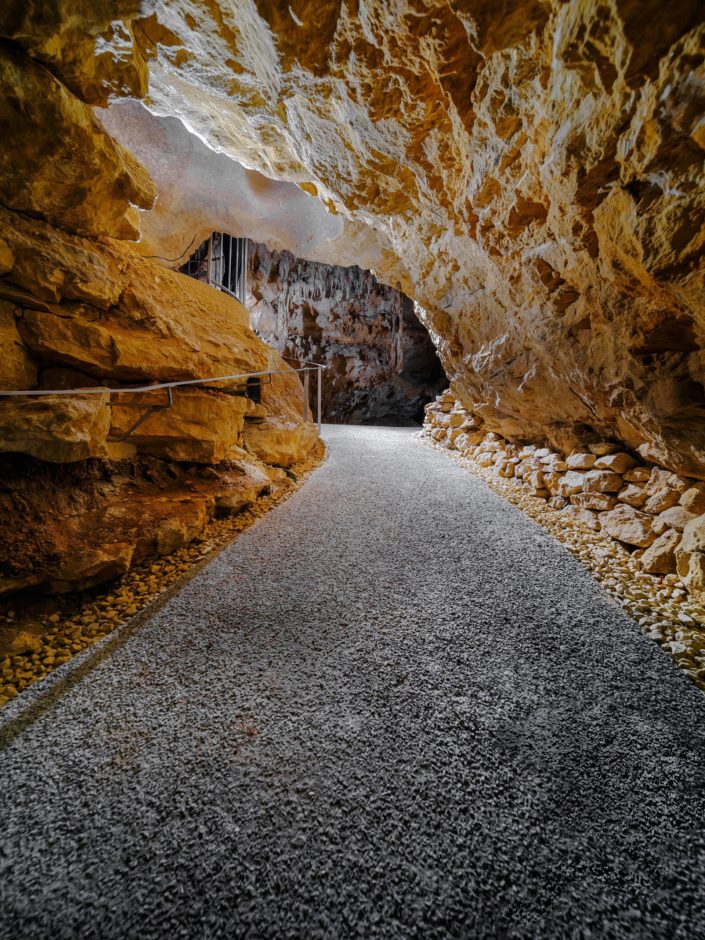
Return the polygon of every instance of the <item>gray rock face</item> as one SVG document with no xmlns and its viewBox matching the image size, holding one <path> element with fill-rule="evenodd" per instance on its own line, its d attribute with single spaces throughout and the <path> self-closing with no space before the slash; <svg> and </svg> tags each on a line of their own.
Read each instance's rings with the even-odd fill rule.
<svg viewBox="0 0 705 940">
<path fill-rule="evenodd" d="M 373 274 L 358 267 L 345 268 L 298 259 L 288 252 L 271 251 L 265 246 L 250 242 L 250 266 L 247 304 L 253 328 L 285 356 L 325 363 L 323 386 L 323 420 L 335 423 L 400 425 L 422 423 L 424 406 L 443 386 L 445 376 L 428 333 L 415 314 L 413 302 L 402 293 L 378 282 Z M 312 397 L 316 394 L 312 381 Z"/>
</svg>

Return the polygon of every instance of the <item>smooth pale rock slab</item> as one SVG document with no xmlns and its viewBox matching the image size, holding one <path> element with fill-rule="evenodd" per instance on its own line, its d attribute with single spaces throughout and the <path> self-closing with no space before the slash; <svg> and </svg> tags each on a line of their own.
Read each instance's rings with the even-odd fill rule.
<svg viewBox="0 0 705 940">
<path fill-rule="evenodd" d="M 614 509 L 601 514 L 600 519 L 602 527 L 608 534 L 622 542 L 642 548 L 646 548 L 654 542 L 656 537 L 652 529 L 652 520 L 650 516 L 630 506 L 620 505 Z"/>
</svg>

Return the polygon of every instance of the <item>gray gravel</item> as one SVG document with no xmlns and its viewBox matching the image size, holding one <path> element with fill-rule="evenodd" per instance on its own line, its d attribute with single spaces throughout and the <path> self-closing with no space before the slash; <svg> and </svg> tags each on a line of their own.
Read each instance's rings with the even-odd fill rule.
<svg viewBox="0 0 705 940">
<path fill-rule="evenodd" d="M 330 456 L 303 489 L 248 530 L 143 625 L 13 703 L 3 711 L 0 937 L 140 937 L 701 937 L 705 935 L 705 699 L 549 536 L 461 468 L 402 429 L 327 428 Z"/>
</svg>

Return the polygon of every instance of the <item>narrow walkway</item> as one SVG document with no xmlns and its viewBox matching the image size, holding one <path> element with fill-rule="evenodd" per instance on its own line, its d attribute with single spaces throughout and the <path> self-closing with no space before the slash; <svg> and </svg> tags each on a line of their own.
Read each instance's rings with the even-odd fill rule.
<svg viewBox="0 0 705 940">
<path fill-rule="evenodd" d="M 330 457 L 301 491 L 246 532 L 141 627 L 129 634 L 92 668 L 22 697 L 4 711 L 6 745 L 0 753 L 0 934 L 1 938 L 151 937 L 568 937 L 703 936 L 705 906 L 705 698 L 603 593 L 559 544 L 450 460 L 424 446 L 405 429 L 327 428 Z M 34 700 L 37 711 L 18 734 L 9 720 Z"/>
</svg>

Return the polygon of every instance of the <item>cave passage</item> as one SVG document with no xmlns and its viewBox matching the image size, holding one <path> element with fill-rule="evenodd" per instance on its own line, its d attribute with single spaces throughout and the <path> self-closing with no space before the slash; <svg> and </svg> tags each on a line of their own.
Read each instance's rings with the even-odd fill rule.
<svg viewBox="0 0 705 940">
<path fill-rule="evenodd" d="M 3 925 L 6 936 L 412 936 L 650 936 L 695 935 L 704 915 L 705 703 L 701 694 L 605 595 L 566 550 L 474 477 L 403 429 L 327 426 L 328 459 L 302 489 L 241 536 L 141 625 L 24 693 L 0 713 L 0 772 L 3 782 Z"/>
</svg>

